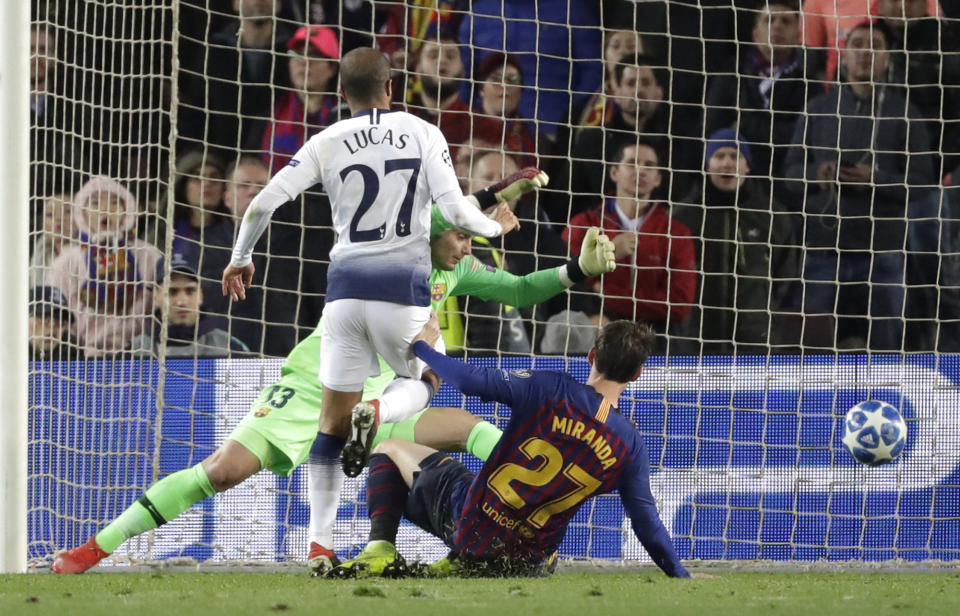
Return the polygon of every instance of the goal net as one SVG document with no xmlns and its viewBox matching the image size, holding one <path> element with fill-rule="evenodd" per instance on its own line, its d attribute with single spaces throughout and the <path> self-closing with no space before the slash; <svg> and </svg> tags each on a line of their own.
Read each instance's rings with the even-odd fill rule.
<svg viewBox="0 0 960 616">
<path fill-rule="evenodd" d="M 377 44 L 392 61 L 395 105 L 440 126 L 466 193 L 477 190 L 524 166 L 537 165 L 551 174 L 549 187 L 514 204 L 522 229 L 498 241 L 473 241 L 473 256 L 486 266 L 523 276 L 575 258 L 586 228 L 601 225 L 616 243 L 618 269 L 533 306 L 508 306 L 474 297 L 448 298 L 439 311 L 449 353 L 475 365 L 567 371 L 584 381 L 591 369 L 586 358 L 600 324 L 620 318 L 649 322 L 658 334 L 655 353 L 618 405 L 645 437 L 659 512 L 682 559 L 813 561 L 958 560 L 960 553 L 960 141 L 960 23 L 935 3 L 864 2 L 855 14 L 837 14 L 831 2 L 719 3 L 456 0 L 391 2 L 295 0 L 63 0 L 33 3 L 31 75 L 31 360 L 29 378 L 29 555 L 31 566 L 47 566 L 55 552 L 80 545 L 122 512 L 153 483 L 210 455 L 279 375 L 284 357 L 320 320 L 333 233 L 328 199 L 319 185 L 278 210 L 255 251 L 256 278 L 243 303 L 225 299 L 219 287 L 244 210 L 269 177 L 289 163 L 303 142 L 350 112 L 338 93 L 337 58 L 356 46 Z M 305 468 L 285 478 L 263 471 L 235 488 L 201 502 L 159 529 L 126 541 L 108 563 L 192 558 L 198 561 L 303 561 L 307 556 L 309 511 Z M 569 528 L 560 557 L 609 561 L 649 560 L 614 494 L 586 501 Z M 872 468 L 857 463 L 841 445 L 846 410 L 871 398 L 893 404 L 909 426 L 904 453 L 890 465 Z M 334 531 L 335 549 L 344 557 L 363 546 L 368 529 L 364 475 L 345 484 Z M 443 543 L 403 521 L 397 547 L 410 560 L 431 560 L 447 553 Z M 461 407 L 505 428 L 511 411 L 442 387 L 432 404 Z"/>
</svg>

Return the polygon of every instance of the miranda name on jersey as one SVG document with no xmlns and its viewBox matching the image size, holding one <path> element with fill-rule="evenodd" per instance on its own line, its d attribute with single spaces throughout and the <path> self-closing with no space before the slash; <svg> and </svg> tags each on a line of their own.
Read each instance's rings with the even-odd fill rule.
<svg viewBox="0 0 960 616">
<path fill-rule="evenodd" d="M 587 444 L 597 457 L 605 470 L 617 463 L 617 457 L 611 457 L 612 450 L 605 438 L 592 428 L 585 432 L 586 426 L 583 422 L 564 417 L 553 416 L 552 431 L 561 433 L 583 441 Z"/>
<path fill-rule="evenodd" d="M 410 137 L 405 133 L 399 134 L 395 141 L 392 129 L 387 129 L 381 134 L 381 126 L 375 125 L 360 131 L 354 133 L 343 140 L 343 143 L 351 154 L 355 154 L 370 145 L 378 145 L 385 144 L 390 145 L 399 150 L 405 148 Z"/>
</svg>

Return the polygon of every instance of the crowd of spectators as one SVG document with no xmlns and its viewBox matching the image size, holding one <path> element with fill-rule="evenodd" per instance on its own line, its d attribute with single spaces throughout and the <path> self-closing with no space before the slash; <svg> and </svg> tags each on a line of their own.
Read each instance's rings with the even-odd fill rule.
<svg viewBox="0 0 960 616">
<path fill-rule="evenodd" d="M 181 15 L 175 95 L 158 88 L 159 121 L 123 152 L 71 129 L 71 121 L 96 131 L 95 105 L 69 94 L 69 54 L 53 11 L 34 22 L 31 39 L 31 176 L 35 214 L 30 262 L 32 358 L 96 358 L 118 353 L 191 356 L 285 355 L 320 319 L 329 251 L 334 242 L 328 202 L 318 187 L 293 207 L 281 208 L 255 251 L 257 279 L 245 302 L 233 304 L 220 293 L 220 278 L 244 212 L 261 187 L 312 136 L 349 113 L 338 93 L 338 58 L 358 44 L 376 44 L 394 66 L 394 105 L 440 126 L 465 192 L 479 189 L 525 166 L 539 166 L 553 178 L 547 190 L 513 204 L 522 230 L 495 242 L 474 241 L 474 254 L 486 263 L 521 275 L 560 264 L 578 253 L 586 227 L 599 225 L 615 242 L 618 270 L 530 310 L 488 305 L 472 300 L 446 306 L 466 348 L 508 352 L 575 352 L 589 348 L 596 326 L 608 319 L 636 319 L 656 327 L 660 352 L 706 354 L 855 350 L 895 351 L 960 350 L 960 213 L 960 25 L 950 4 L 929 0 L 865 0 L 851 1 L 745 0 L 729 3 L 452 0 L 338 3 L 273 0 L 185 1 Z M 158 64 L 175 66 L 160 52 Z"/>
</svg>

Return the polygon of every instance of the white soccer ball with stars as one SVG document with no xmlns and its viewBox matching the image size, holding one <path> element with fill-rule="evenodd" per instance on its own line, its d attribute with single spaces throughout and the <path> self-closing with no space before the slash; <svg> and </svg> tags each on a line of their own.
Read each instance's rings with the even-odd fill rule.
<svg viewBox="0 0 960 616">
<path fill-rule="evenodd" d="M 842 442 L 846 449 L 858 462 L 871 466 L 877 466 L 891 462 L 897 458 L 903 450 L 907 436 L 907 427 L 902 416 L 896 408 L 885 402 L 869 399 L 854 406 L 846 413 Z"/>
</svg>

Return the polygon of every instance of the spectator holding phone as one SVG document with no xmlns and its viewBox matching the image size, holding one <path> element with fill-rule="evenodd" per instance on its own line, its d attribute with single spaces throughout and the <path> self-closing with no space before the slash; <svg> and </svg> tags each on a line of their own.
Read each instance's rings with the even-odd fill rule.
<svg viewBox="0 0 960 616">
<path fill-rule="evenodd" d="M 815 346 L 899 350 L 903 344 L 904 277 L 908 203 L 936 182 L 928 136 L 917 112 L 896 89 L 883 82 L 891 59 L 884 31 L 867 21 L 851 29 L 840 59 L 849 81 L 810 101 L 806 114 L 798 120 L 785 162 L 786 188 L 802 200 L 806 223 L 803 308 L 806 318 L 834 320 L 838 314 L 856 317 L 855 326 L 836 329 L 844 334 L 833 336 L 832 326 L 805 328 L 824 333 Z"/>
</svg>

